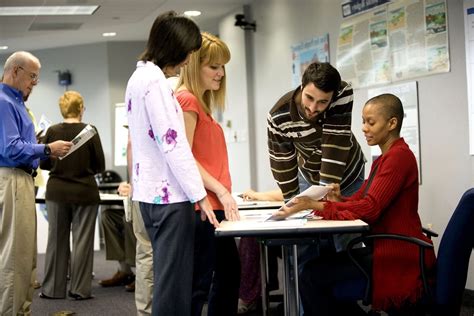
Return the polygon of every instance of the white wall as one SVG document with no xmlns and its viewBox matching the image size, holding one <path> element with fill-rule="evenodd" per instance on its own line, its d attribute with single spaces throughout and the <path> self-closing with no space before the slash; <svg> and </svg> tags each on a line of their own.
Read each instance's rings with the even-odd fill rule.
<svg viewBox="0 0 474 316">
<path fill-rule="evenodd" d="M 229 165 L 232 181 L 232 188 L 234 192 L 241 192 L 251 187 L 250 178 L 250 168 L 249 135 L 248 117 L 249 113 L 247 87 L 247 75 L 245 49 L 245 35 L 244 31 L 234 26 L 234 15 L 243 11 L 239 11 L 231 14 L 222 20 L 219 26 L 219 36 L 228 46 L 231 53 L 231 59 L 226 66 L 227 85 L 226 102 L 226 109 L 223 114 L 222 127 L 229 135 L 227 147 L 229 158 Z M 231 121 L 231 128 L 226 127 L 227 121 Z M 237 135 L 237 139 L 233 138 Z"/>
<path fill-rule="evenodd" d="M 126 84 L 129 77 L 135 68 L 137 57 L 144 47 L 144 42 L 115 42 L 111 43 L 102 43 L 33 51 L 31 52 L 39 58 L 42 65 L 39 84 L 35 87 L 27 103 L 39 121 L 42 113 L 46 115 L 54 124 L 63 120 L 59 110 L 58 99 L 66 89 L 58 84 L 58 75 L 56 70 L 69 70 L 72 75 L 72 83 L 67 90 L 76 90 L 83 96 L 86 110 L 82 121 L 95 125 L 99 132 L 105 155 L 107 169 L 116 169 L 124 178 L 126 174 L 125 167 L 115 168 L 113 164 L 114 124 L 114 113 L 113 108 L 116 102 L 123 102 Z M 8 55 L 0 55 L 0 64 L 3 65 Z"/>
<path fill-rule="evenodd" d="M 420 188 L 420 198 L 419 209 L 424 224 L 431 223 L 436 231 L 442 234 L 453 211 L 463 192 L 473 186 L 474 160 L 468 153 L 468 119 L 465 52 L 462 0 L 448 0 L 448 14 L 451 68 L 449 73 L 417 78 L 419 91 L 420 139 L 421 154 L 422 182 Z M 255 91 L 255 126 L 249 128 L 255 128 L 256 140 L 257 190 L 265 190 L 277 187 L 270 172 L 266 142 L 266 117 L 269 110 L 281 95 L 291 89 L 291 45 L 329 32 L 330 44 L 330 62 L 335 64 L 337 38 L 341 17 L 340 1 L 322 0 L 317 1 L 291 0 L 262 0 L 252 3 L 252 11 L 257 24 L 257 33 L 252 33 L 254 50 L 253 61 L 254 65 L 253 72 L 248 75 Z M 353 129 L 368 158 L 370 152 L 361 132 L 361 108 L 367 97 L 367 89 L 355 90 L 355 99 L 353 113 Z M 474 289 L 474 265 L 471 261 L 469 278 L 467 288 Z M 436 238 L 434 244 L 437 248 L 441 238 Z M 239 83 L 237 89 L 242 88 Z"/>
</svg>

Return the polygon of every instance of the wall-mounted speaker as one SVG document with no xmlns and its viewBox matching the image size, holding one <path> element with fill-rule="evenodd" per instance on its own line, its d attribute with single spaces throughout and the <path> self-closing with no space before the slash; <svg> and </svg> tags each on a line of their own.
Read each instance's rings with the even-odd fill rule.
<svg viewBox="0 0 474 316">
<path fill-rule="evenodd" d="M 72 82 L 71 74 L 69 71 L 61 72 L 59 70 L 58 75 L 58 77 L 59 85 L 64 86 L 69 86 Z"/>
</svg>

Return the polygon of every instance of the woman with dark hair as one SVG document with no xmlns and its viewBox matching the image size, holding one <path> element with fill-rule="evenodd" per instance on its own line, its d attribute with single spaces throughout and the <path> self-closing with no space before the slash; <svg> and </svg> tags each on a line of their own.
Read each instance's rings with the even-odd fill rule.
<svg viewBox="0 0 474 316">
<path fill-rule="evenodd" d="M 132 147 L 132 166 L 131 183 L 133 188 L 132 199 L 139 202 L 140 211 L 153 248 L 153 265 L 154 281 L 152 311 L 152 315 L 190 315 L 191 293 L 193 272 L 194 230 L 195 223 L 193 203 L 197 202 L 201 210 L 201 220 L 208 219 L 215 226 L 219 226 L 207 197 L 203 183 L 187 140 L 182 111 L 166 78 L 177 74 L 180 67 L 187 63 L 190 53 L 201 47 L 201 35 L 199 29 L 194 22 L 173 12 L 168 12 L 157 17 L 151 29 L 148 43 L 127 86 L 125 101 L 127 105 L 129 130 Z"/>
</svg>

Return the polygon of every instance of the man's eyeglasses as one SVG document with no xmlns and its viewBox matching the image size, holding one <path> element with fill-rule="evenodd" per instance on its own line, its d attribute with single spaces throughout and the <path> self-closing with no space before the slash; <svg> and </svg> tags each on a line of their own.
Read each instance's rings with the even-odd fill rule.
<svg viewBox="0 0 474 316">
<path fill-rule="evenodd" d="M 30 77 L 33 82 L 38 82 L 39 80 L 39 75 L 36 74 L 31 72 L 26 71 L 22 66 L 18 66 L 19 69 L 21 69 L 29 74 Z"/>
</svg>

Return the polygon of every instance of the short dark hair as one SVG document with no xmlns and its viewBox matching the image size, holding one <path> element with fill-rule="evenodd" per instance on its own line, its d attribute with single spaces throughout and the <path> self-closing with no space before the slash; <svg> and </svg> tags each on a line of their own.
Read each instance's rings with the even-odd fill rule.
<svg viewBox="0 0 474 316">
<path fill-rule="evenodd" d="M 191 20 L 183 16 L 179 16 L 173 11 L 169 11 L 158 16 L 155 20 L 151 28 L 145 51 L 141 55 L 139 59 L 143 61 L 151 61 L 156 65 L 162 69 L 167 66 L 175 66 L 183 62 L 189 53 L 199 49 L 201 46 L 202 39 L 199 27 Z"/>
<path fill-rule="evenodd" d="M 397 126 L 396 131 L 399 135 L 401 129 L 404 116 L 404 112 L 402 103 L 400 99 L 396 96 L 392 94 L 386 93 L 373 97 L 366 102 L 365 105 L 369 104 L 369 103 L 378 105 L 381 112 L 387 119 L 396 118 L 398 123 Z"/>
<path fill-rule="evenodd" d="M 336 92 L 340 89 L 341 83 L 341 77 L 338 71 L 331 64 L 327 63 L 314 62 L 307 67 L 302 77 L 302 85 L 304 88 L 307 84 L 312 83 L 319 89 L 327 93 L 332 92 Z"/>
</svg>

